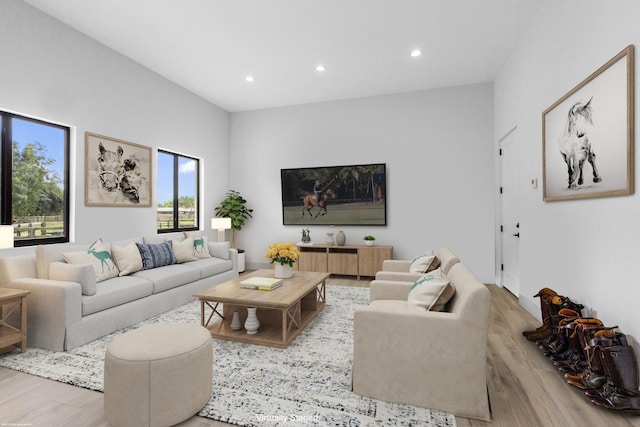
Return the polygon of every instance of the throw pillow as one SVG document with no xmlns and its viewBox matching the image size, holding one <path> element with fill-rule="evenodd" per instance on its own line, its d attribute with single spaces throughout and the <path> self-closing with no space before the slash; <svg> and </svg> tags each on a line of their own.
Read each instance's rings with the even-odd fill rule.
<svg viewBox="0 0 640 427">
<path fill-rule="evenodd" d="M 54 260 L 49 266 L 49 278 L 55 280 L 80 283 L 81 289 L 83 295 L 95 295 L 96 291 L 96 276 L 92 265 L 88 264 L 71 264 Z"/>
<path fill-rule="evenodd" d="M 198 259 L 195 254 L 194 240 L 193 237 L 189 237 L 184 240 L 180 242 L 173 240 L 168 241 L 172 244 L 172 248 L 178 262 L 180 263 L 197 260 Z"/>
<path fill-rule="evenodd" d="M 446 303 L 453 295 L 455 289 L 446 277 L 439 269 L 422 277 L 415 282 L 410 289 L 407 299 L 409 303 L 430 311 L 441 311 Z"/>
<path fill-rule="evenodd" d="M 143 270 L 145 270 L 178 263 L 172 249 L 171 243 L 167 242 L 156 244 L 143 244 L 135 243 L 142 259 Z"/>
<path fill-rule="evenodd" d="M 202 236 L 198 237 L 194 237 L 193 244 L 195 255 L 198 259 L 208 258 L 211 256 L 209 252 L 207 238 L 206 236 Z"/>
<path fill-rule="evenodd" d="M 107 251 L 103 244 L 101 239 L 99 239 L 93 243 L 86 252 L 63 252 L 63 257 L 66 262 L 70 264 L 90 264 L 94 268 L 97 283 L 107 279 L 118 276 L 119 272 L 117 267 L 114 262 L 109 251 Z"/>
<path fill-rule="evenodd" d="M 142 270 L 143 266 L 141 256 L 135 242 L 131 241 L 124 246 L 119 246 L 115 244 L 111 244 L 112 255 L 119 270 L 119 275 L 122 276 L 128 275 L 136 272 Z"/>
<path fill-rule="evenodd" d="M 440 264 L 440 260 L 434 255 L 433 250 L 425 253 L 414 258 L 409 268 L 409 272 L 422 273 L 426 273 L 436 269 Z"/>
</svg>

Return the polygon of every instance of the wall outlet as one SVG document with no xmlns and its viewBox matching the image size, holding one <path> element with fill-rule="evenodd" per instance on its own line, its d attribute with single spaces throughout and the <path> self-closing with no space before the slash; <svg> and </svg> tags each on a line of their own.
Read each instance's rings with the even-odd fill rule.
<svg viewBox="0 0 640 427">
<path fill-rule="evenodd" d="M 537 187 L 537 178 L 531 178 L 530 183 L 530 185 L 532 189 L 536 189 Z"/>
</svg>

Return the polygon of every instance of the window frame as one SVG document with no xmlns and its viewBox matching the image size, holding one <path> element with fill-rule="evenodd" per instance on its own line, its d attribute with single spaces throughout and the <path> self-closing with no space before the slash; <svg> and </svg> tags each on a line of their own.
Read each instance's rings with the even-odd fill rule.
<svg viewBox="0 0 640 427">
<path fill-rule="evenodd" d="M 173 227 L 160 229 L 156 227 L 157 233 L 162 234 L 175 232 L 192 231 L 199 231 L 201 222 L 200 211 L 200 183 L 201 179 L 200 168 L 200 159 L 196 157 L 178 153 L 163 149 L 157 148 L 158 155 L 163 154 L 168 155 L 173 157 L 173 211 L 172 215 L 173 223 Z M 180 196 L 179 191 L 179 158 L 197 161 L 196 174 L 195 202 L 194 211 L 197 226 L 179 228 L 179 217 L 178 204 Z M 157 218 L 159 199 L 156 203 L 156 224 L 158 224 Z M 158 165 L 156 169 L 158 174 L 163 173 Z M 156 186 L 158 193 L 160 190 L 160 185 L 156 181 Z"/>
<path fill-rule="evenodd" d="M 65 243 L 70 241 L 70 199 L 71 195 L 70 166 L 71 127 L 6 111 L 0 109 L 0 121 L 1 125 L 0 144 L 1 153 L 0 158 L 0 192 L 1 196 L 0 207 L 0 223 L 4 225 L 12 225 L 13 219 L 12 205 L 13 201 L 13 137 L 12 120 L 16 119 L 63 130 L 64 138 L 64 171 L 63 211 L 62 215 L 63 219 L 64 234 L 60 236 L 39 238 L 14 239 L 14 247 L 24 247 L 45 244 Z"/>
</svg>

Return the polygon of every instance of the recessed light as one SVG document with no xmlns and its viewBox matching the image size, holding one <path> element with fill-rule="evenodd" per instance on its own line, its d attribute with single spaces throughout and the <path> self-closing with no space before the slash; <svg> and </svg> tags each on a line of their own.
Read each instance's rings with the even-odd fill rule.
<svg viewBox="0 0 640 427">
<path fill-rule="evenodd" d="M 317 65 L 315 69 L 317 70 L 315 71 L 321 72 L 326 71 L 326 66 L 321 64 L 319 65 Z"/>
<path fill-rule="evenodd" d="M 249 75 L 245 77 L 245 80 L 248 82 L 252 82 L 254 81 L 254 77 Z"/>
<path fill-rule="evenodd" d="M 411 57 L 417 57 L 421 56 L 422 52 L 422 51 L 418 49 L 415 49 L 410 52 Z"/>
</svg>

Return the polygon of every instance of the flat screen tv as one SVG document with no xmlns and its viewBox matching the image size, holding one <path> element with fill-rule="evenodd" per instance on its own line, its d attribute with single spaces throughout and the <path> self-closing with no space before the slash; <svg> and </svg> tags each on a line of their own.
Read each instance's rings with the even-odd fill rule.
<svg viewBox="0 0 640 427">
<path fill-rule="evenodd" d="M 387 220 L 386 205 L 386 163 L 342 166 L 314 167 L 286 169 L 281 170 L 283 225 L 351 225 L 384 226 Z"/>
</svg>

